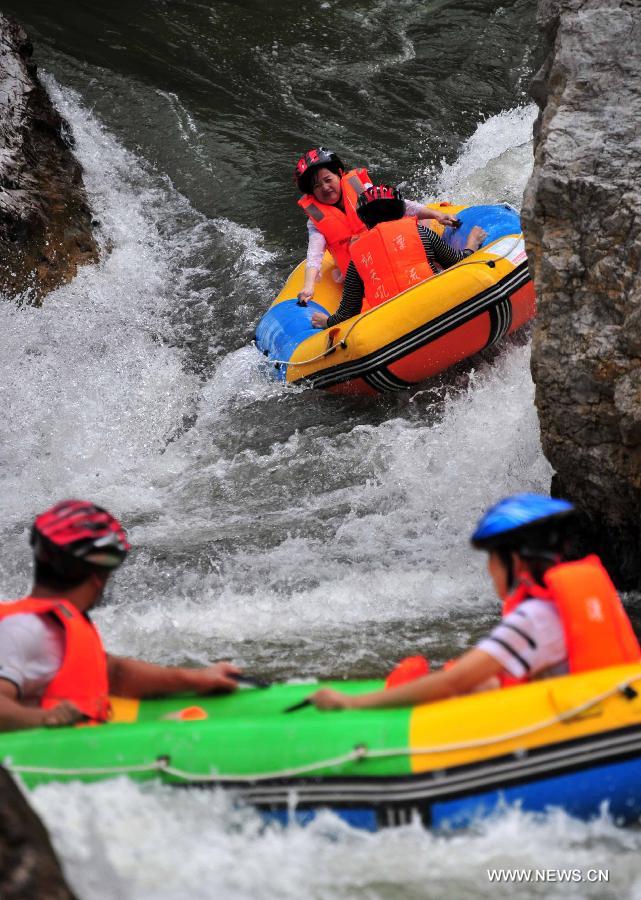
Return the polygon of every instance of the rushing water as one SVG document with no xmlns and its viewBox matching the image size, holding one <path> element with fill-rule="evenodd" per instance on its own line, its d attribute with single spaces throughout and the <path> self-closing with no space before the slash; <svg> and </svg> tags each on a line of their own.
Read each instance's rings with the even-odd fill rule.
<svg viewBox="0 0 641 900">
<path fill-rule="evenodd" d="M 523 94 L 534 63 L 532 0 L 307 0 L 272 4 L 159 0 L 98 5 L 24 0 L 3 5 L 30 28 L 53 100 L 72 126 L 102 247 L 101 261 L 48 297 L 42 309 L 1 303 L 0 387 L 5 431 L 0 456 L 4 516 L 0 570 L 4 594 L 17 597 L 28 581 L 27 524 L 37 510 L 63 496 L 89 496 L 121 515 L 137 550 L 117 577 L 97 618 L 111 650 L 169 663 L 200 662 L 229 655 L 257 674 L 281 677 L 382 674 L 401 655 L 422 650 L 437 662 L 457 652 L 487 628 L 497 612 L 481 559 L 467 545 L 469 530 L 483 508 L 508 491 L 548 488 L 550 471 L 540 449 L 527 344 L 521 340 L 402 399 L 348 400 L 275 384 L 248 343 L 253 327 L 293 264 L 303 255 L 305 230 L 290 181 L 297 153 L 318 141 L 334 147 L 352 163 L 366 163 L 379 178 L 403 182 L 412 197 L 519 203 L 531 165 L 532 108 Z M 264 829 L 256 815 L 211 792 L 141 788 L 122 779 L 102 785 L 49 786 L 34 795 L 81 898 L 401 898 L 510 896 L 515 889 L 488 884 L 486 868 L 498 866 L 611 868 L 609 885 L 536 885 L 523 890 L 522 896 L 641 896 L 640 837 L 603 818 L 586 826 L 557 813 L 542 820 L 516 812 L 455 837 L 431 835 L 414 826 L 376 835 L 356 834 L 327 814 L 308 829 Z"/>
</svg>

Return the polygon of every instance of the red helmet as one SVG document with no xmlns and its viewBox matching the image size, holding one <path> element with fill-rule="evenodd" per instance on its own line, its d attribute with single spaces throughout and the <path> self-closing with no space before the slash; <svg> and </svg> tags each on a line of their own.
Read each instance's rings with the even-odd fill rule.
<svg viewBox="0 0 641 900">
<path fill-rule="evenodd" d="M 295 168 L 294 177 L 295 182 L 302 193 L 309 193 L 311 189 L 311 175 L 317 168 L 324 167 L 329 169 L 337 174 L 341 171 L 344 171 L 344 164 L 334 151 L 321 147 L 317 147 L 306 152 L 298 161 Z"/>
<path fill-rule="evenodd" d="M 381 222 L 394 220 L 402 217 L 405 212 L 405 203 L 400 192 L 395 187 L 381 184 L 365 189 L 359 196 L 356 207 L 359 218 L 370 228 Z"/>
<path fill-rule="evenodd" d="M 37 516 L 33 524 L 30 541 L 37 559 L 52 564 L 58 571 L 64 571 L 65 563 L 70 557 L 90 566 L 108 570 L 117 568 L 123 561 L 131 548 L 122 525 L 104 509 L 86 501 L 66 500 L 59 503 Z"/>
</svg>

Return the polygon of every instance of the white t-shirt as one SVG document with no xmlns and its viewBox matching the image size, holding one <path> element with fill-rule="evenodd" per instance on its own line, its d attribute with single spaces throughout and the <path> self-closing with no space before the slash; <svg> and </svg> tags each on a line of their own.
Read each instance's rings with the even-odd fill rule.
<svg viewBox="0 0 641 900">
<path fill-rule="evenodd" d="M 61 666 L 65 647 L 65 629 L 51 616 L 42 616 L 34 614 L 16 614 L 0 620 L 0 677 L 14 683 L 18 689 L 20 698 L 24 703 L 37 705 L 47 686 Z"/>
<path fill-rule="evenodd" d="M 497 625 L 490 635 L 480 641 L 476 646 L 492 657 L 512 676 L 518 678 L 528 677 L 532 678 L 564 674 L 568 672 L 567 649 L 564 630 L 557 610 L 553 603 L 537 599 L 527 599 Z"/>
</svg>

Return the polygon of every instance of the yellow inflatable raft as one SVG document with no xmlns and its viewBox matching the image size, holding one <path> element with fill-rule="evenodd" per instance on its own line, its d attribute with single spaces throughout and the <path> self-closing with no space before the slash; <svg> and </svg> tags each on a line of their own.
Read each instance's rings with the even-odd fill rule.
<svg viewBox="0 0 641 900">
<path fill-rule="evenodd" d="M 289 382 L 304 383 L 338 393 L 371 394 L 406 390 L 493 344 L 529 321 L 535 314 L 535 301 L 518 214 L 511 206 L 501 205 L 468 207 L 437 204 L 463 222 L 458 230 L 444 229 L 444 238 L 455 247 L 462 248 L 473 225 L 480 225 L 487 233 L 483 246 L 465 260 L 397 296 L 328 330 L 313 329 L 310 317 L 315 310 L 331 314 L 338 308 L 343 287 L 332 278 L 334 263 L 326 252 L 313 302 L 301 306 L 296 297 L 303 286 L 305 263 L 301 263 L 291 275 L 256 330 L 256 345 L 272 362 L 276 376 Z"/>
</svg>

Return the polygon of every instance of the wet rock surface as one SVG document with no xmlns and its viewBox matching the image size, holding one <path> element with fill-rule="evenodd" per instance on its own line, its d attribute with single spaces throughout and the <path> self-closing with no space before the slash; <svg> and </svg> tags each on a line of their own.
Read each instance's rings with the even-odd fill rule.
<svg viewBox="0 0 641 900">
<path fill-rule="evenodd" d="M 0 292 L 6 296 L 21 296 L 29 302 L 39 302 L 47 292 L 74 277 L 79 264 L 97 259 L 97 247 L 92 233 L 91 216 L 83 186 L 81 167 L 73 156 L 69 127 L 54 109 L 38 77 L 32 59 L 32 47 L 25 30 L 18 24 L 0 13 Z"/>
<path fill-rule="evenodd" d="M 531 88 L 541 111 L 535 127 L 535 168 L 525 193 L 523 215 L 527 247 L 536 287 L 539 309 L 533 337 L 532 366 L 544 451 L 556 471 L 553 488 L 578 503 L 586 513 L 590 536 L 623 587 L 639 587 L 641 581 L 641 120 L 641 8 L 637 0 L 539 0 L 538 16 L 547 42 L 548 55 Z"/>
<path fill-rule="evenodd" d="M 62 870 L 54 852 L 46 829 L 7 772 L 0 766 L 0 896 L 5 900 L 74 900 L 75 896 L 66 884 Z"/>
</svg>

